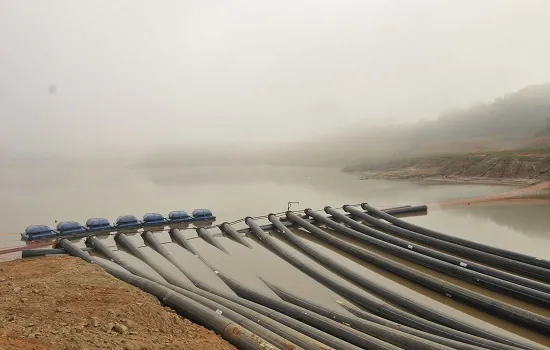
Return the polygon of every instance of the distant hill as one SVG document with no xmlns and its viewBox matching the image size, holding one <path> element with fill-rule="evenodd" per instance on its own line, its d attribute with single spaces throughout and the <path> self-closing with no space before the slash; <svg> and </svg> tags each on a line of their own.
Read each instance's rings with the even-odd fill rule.
<svg viewBox="0 0 550 350">
<path fill-rule="evenodd" d="M 529 86 L 516 92 L 497 98 L 493 102 L 467 109 L 447 111 L 442 113 L 436 121 L 425 125 L 431 133 L 431 137 L 436 137 L 454 140 L 461 140 L 471 138 L 497 137 L 502 138 L 528 138 L 536 136 L 540 131 L 549 125 L 550 115 L 550 84 L 534 86 Z M 417 136 L 424 136 L 427 132 L 418 132 Z"/>
<path fill-rule="evenodd" d="M 428 155 L 507 150 L 529 147 L 540 148 L 550 147 L 550 84 L 529 86 L 486 103 L 469 108 L 448 110 L 441 113 L 437 119 L 410 124 L 386 126 L 369 125 L 368 121 L 347 130 L 335 129 L 331 134 L 299 144 L 300 153 L 308 153 L 301 161 L 345 165 L 353 165 L 393 158 Z"/>
<path fill-rule="evenodd" d="M 192 165 L 207 164 L 255 164 L 259 163 L 278 165 L 316 165 L 338 167 L 361 167 L 367 164 L 374 164 L 394 159 L 399 159 L 429 155 L 500 151 L 522 148 L 550 148 L 550 84 L 530 86 L 498 98 L 490 102 L 469 108 L 448 110 L 441 113 L 437 119 L 410 124 L 378 125 L 367 119 L 356 125 L 344 129 L 340 127 L 335 116 L 335 125 L 332 132 L 298 143 L 282 143 L 268 147 L 258 147 L 240 146 L 230 143 L 216 147 L 188 145 L 177 150 L 159 150 L 143 158 L 135 165 L 142 166 Z"/>
</svg>

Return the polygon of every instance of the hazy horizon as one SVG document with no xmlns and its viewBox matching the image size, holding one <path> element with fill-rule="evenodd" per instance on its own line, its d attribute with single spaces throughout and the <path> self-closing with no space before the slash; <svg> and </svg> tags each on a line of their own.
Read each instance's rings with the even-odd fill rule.
<svg viewBox="0 0 550 350">
<path fill-rule="evenodd" d="M 371 1 L 320 2 L 316 1 L 164 1 L 155 3 L 143 1 L 38 1 L 24 2 L 7 0 L 0 3 L 0 111 L 4 125 L 0 132 L 0 156 L 29 156 L 62 154 L 68 156 L 106 156 L 111 152 L 138 155 L 154 150 L 185 147 L 269 147 L 307 140 L 331 131 L 360 124 L 386 124 L 435 119 L 444 110 L 485 102 L 527 86 L 550 82 L 550 47 L 544 45 L 545 33 L 550 32 L 550 23 L 546 19 L 550 3 L 543 1 Z"/>
</svg>

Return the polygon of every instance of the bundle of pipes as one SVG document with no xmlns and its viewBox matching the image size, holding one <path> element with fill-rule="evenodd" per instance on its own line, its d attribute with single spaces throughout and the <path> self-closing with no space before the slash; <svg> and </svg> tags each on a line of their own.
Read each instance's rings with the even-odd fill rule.
<svg viewBox="0 0 550 350">
<path fill-rule="evenodd" d="M 513 252 L 481 245 L 411 224 L 394 216 L 409 211 L 418 211 L 418 207 L 402 207 L 380 210 L 363 203 L 363 211 L 351 206 L 343 206 L 346 214 L 329 207 L 324 208 L 329 217 L 309 209 L 305 210 L 306 218 L 287 211 L 282 221 L 274 213 L 268 216 L 270 225 L 259 225 L 254 218 L 246 218 L 247 230 L 237 230 L 229 223 L 221 224 L 220 229 L 227 237 L 248 248 L 254 249 L 242 235 L 246 232 L 275 254 L 318 282 L 348 301 L 334 300 L 353 316 L 315 304 L 262 279 L 266 286 L 281 299 L 276 299 L 239 283 L 201 255 L 178 229 L 170 229 L 171 240 L 193 254 L 235 294 L 226 293 L 205 283 L 168 251 L 153 233 L 144 231 L 141 236 L 146 244 L 188 278 L 190 283 L 175 277 L 141 251 L 137 245 L 122 232 L 114 237 L 120 247 L 148 265 L 157 275 L 130 264 L 96 237 L 86 239 L 87 248 L 82 249 L 67 240 L 60 241 L 58 252 L 67 253 L 100 265 L 113 275 L 154 295 L 186 317 L 215 331 L 241 349 L 289 348 L 304 349 L 486 349 L 505 350 L 520 349 L 539 350 L 545 347 L 482 328 L 417 301 L 358 273 L 341 262 L 328 256 L 294 233 L 290 228 L 300 228 L 331 246 L 456 300 L 545 335 L 550 334 L 550 319 L 536 313 L 505 303 L 404 265 L 331 234 L 332 230 L 441 273 L 547 308 L 550 304 L 550 265 L 548 261 Z M 360 293 L 340 283 L 294 256 L 286 245 L 270 236 L 269 230 L 276 230 L 291 244 L 318 264 L 360 287 L 365 293 Z M 231 254 L 208 229 L 201 228 L 197 230 L 199 237 L 225 254 Z M 88 254 L 85 249 L 91 249 L 112 262 L 107 263 Z M 474 262 L 479 260 L 491 263 L 494 267 Z"/>
<path fill-rule="evenodd" d="M 395 217 L 405 217 L 410 216 L 423 215 L 427 213 L 427 205 L 404 205 L 406 206 L 401 206 L 382 209 L 383 212 L 390 214 Z M 8 252 L 22 251 L 22 258 L 35 257 L 50 255 L 62 255 L 67 253 L 61 249 L 51 248 L 41 249 L 25 247 L 17 247 L 5 251 Z M 249 245 L 246 241 L 242 239 L 242 235 L 250 231 L 248 228 L 236 230 L 228 223 L 225 222 L 218 226 L 231 238 L 244 245 Z M 270 230 L 274 229 L 273 224 L 269 224 L 261 227 L 266 230 Z M 55 242 L 43 242 L 42 246 L 55 245 Z M 288 221 L 283 224 L 293 227 L 294 223 Z M 206 228 L 202 228 L 204 230 L 197 232 L 204 235 L 204 232 L 208 232 Z M 350 217 L 351 213 L 346 215 Z"/>
</svg>

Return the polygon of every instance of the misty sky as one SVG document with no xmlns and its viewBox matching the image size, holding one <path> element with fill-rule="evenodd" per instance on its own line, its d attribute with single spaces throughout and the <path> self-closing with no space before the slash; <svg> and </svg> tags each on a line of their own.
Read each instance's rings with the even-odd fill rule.
<svg viewBox="0 0 550 350">
<path fill-rule="evenodd" d="M 326 1 L 314 0 L 241 1 L 237 0 L 150 1 L 132 0 L 32 0 L 0 0 L 0 153 L 51 152 L 80 153 L 104 151 L 109 149 L 141 151 L 151 146 L 182 145 L 189 143 L 281 142 L 297 140 L 365 120 L 414 120 L 435 118 L 441 109 L 456 106 L 467 106 L 476 101 L 489 101 L 499 95 L 517 90 L 526 85 L 550 82 L 549 1 L 545 0 L 447 0 Z"/>
</svg>

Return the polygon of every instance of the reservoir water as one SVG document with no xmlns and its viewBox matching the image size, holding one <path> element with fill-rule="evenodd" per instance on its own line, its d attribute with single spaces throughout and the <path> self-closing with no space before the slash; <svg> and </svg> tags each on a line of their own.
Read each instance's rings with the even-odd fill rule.
<svg viewBox="0 0 550 350">
<path fill-rule="evenodd" d="M 362 181 L 337 169 L 306 167 L 238 166 L 142 167 L 105 161 L 89 163 L 76 162 L 63 166 L 59 164 L 43 164 L 39 167 L 23 162 L 15 162 L 4 168 L 0 175 L 0 224 L 0 247 L 19 246 L 19 233 L 29 224 L 55 225 L 55 220 L 74 220 L 84 223 L 89 217 L 105 217 L 113 221 L 120 215 L 131 214 L 141 217 L 145 212 L 159 212 L 166 215 L 171 210 L 211 209 L 218 218 L 218 223 L 287 210 L 287 202 L 300 202 L 291 205 L 293 210 L 309 208 L 320 209 L 327 205 L 335 207 L 364 202 L 380 207 L 431 203 L 498 193 L 513 189 L 502 186 L 438 184 L 434 185 L 406 182 L 371 180 Z M 406 218 L 411 222 L 472 240 L 545 258 L 550 260 L 550 205 L 542 202 L 527 204 L 485 204 L 442 209 L 430 208 L 428 215 Z M 276 297 L 261 279 L 325 306 L 346 313 L 335 301 L 342 298 L 291 266 L 250 238 L 252 250 L 224 237 L 217 237 L 230 254 L 226 254 L 196 236 L 195 231 L 185 231 L 186 236 L 201 255 L 215 267 L 251 288 Z M 550 346 L 550 339 L 451 300 L 357 260 L 310 237 L 304 232 L 296 232 L 319 250 L 369 278 L 422 302 L 483 327 Z M 158 233 L 158 237 L 173 256 L 195 276 L 203 276 L 205 282 L 231 293 L 210 269 L 181 247 L 171 242 L 167 233 Z M 180 276 L 187 284 L 187 278 L 170 263 L 146 245 L 137 233 L 132 239 L 145 253 L 173 275 Z M 103 240 L 127 261 L 153 273 L 150 268 L 116 245 L 111 237 Z M 300 259 L 329 275 L 333 274 L 301 254 L 275 233 L 274 238 Z M 331 276 L 350 288 L 366 293 L 358 287 L 338 276 Z M 507 302 L 514 300 L 492 293 L 486 294 Z M 529 307 L 532 311 L 549 316 L 548 311 Z M 245 227 L 241 222 L 236 228 Z M 425 272 L 430 270 L 415 267 Z M 480 289 L 471 285 L 472 290 Z M 467 283 L 457 283 L 467 287 Z"/>
</svg>

